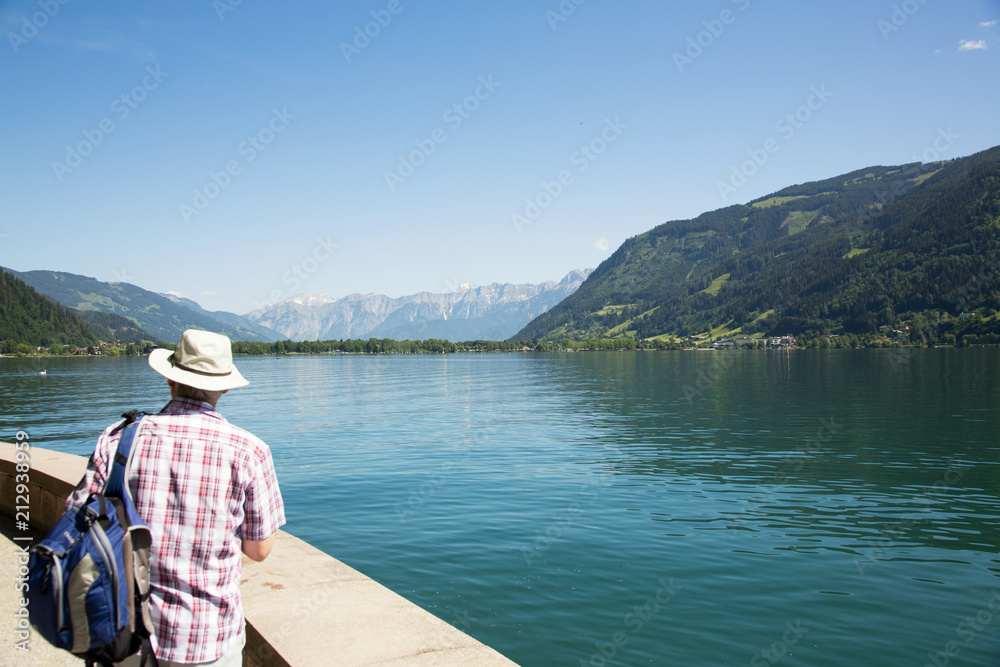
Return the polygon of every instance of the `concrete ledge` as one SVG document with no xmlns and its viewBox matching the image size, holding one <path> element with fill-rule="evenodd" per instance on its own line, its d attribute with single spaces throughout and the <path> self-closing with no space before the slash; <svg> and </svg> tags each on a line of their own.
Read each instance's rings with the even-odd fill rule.
<svg viewBox="0 0 1000 667">
<path fill-rule="evenodd" d="M 330 664 L 346 667 L 367 665 L 416 666 L 511 666 L 515 663 L 392 591 L 292 535 L 279 531 L 271 557 L 259 564 L 244 557 L 241 588 L 247 625 L 247 640 L 243 663 L 247 667 L 293 667 Z M 64 511 L 64 500 L 85 472 L 85 458 L 31 446 L 30 453 L 29 511 L 31 527 L 46 533 Z M 17 503 L 16 450 L 13 444 L 0 443 L 0 512 L 14 517 Z M 14 559 L 14 553 L 0 557 Z"/>
<path fill-rule="evenodd" d="M 32 447 L 27 452 L 30 459 L 28 494 L 31 527 L 46 534 L 65 511 L 65 500 L 82 477 L 86 469 L 87 460 L 79 456 Z M 0 512 L 12 517 L 16 514 L 15 506 L 22 504 L 17 501 L 17 462 L 15 445 L 0 442 Z"/>
</svg>

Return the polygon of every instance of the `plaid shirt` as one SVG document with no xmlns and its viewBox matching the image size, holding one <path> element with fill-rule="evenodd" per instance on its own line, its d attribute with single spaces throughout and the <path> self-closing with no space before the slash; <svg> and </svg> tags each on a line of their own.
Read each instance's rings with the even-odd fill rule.
<svg viewBox="0 0 1000 667">
<path fill-rule="evenodd" d="M 151 529 L 152 547 L 150 556 L 151 614 L 155 631 L 151 641 L 157 659 L 183 663 L 208 663 L 223 656 L 244 626 L 239 584 L 241 571 L 241 540 L 263 541 L 285 523 L 284 510 L 270 452 L 264 441 L 229 423 L 208 404 L 179 398 L 173 400 L 158 414 L 144 417 L 133 443 L 135 450 L 129 478 L 134 504 Z M 117 449 L 120 421 L 102 432 L 84 478 L 67 501 L 67 508 L 83 504 L 90 493 L 102 491 L 109 469 L 109 454 Z"/>
</svg>

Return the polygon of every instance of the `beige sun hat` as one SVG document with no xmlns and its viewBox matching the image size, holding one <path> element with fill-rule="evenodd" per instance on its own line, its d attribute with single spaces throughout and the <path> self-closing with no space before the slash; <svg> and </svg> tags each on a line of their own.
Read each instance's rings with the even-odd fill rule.
<svg viewBox="0 0 1000 667">
<path fill-rule="evenodd" d="M 148 362 L 151 368 L 168 379 L 188 386 L 207 391 L 221 391 L 249 385 L 249 381 L 242 376 L 233 364 L 230 338 L 223 335 L 201 330 L 190 329 L 184 332 L 174 352 L 164 348 L 154 349 L 150 354 Z"/>
</svg>

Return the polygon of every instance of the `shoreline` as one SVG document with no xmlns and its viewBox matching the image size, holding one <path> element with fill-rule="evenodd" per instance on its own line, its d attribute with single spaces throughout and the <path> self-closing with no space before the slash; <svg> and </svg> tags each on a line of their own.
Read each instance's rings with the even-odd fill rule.
<svg viewBox="0 0 1000 667">
<path fill-rule="evenodd" d="M 302 352 L 263 352 L 259 353 L 245 352 L 234 352 L 233 357 L 308 357 L 331 356 L 404 356 L 458 354 L 523 354 L 578 353 L 584 352 L 597 353 L 612 353 L 631 352 L 635 353 L 658 352 L 742 352 L 750 351 L 779 352 L 815 350 L 893 350 L 906 349 L 911 350 L 1000 348 L 1000 344 L 977 343 L 965 345 L 926 345 L 908 344 L 874 345 L 853 347 L 847 346 L 804 346 L 782 347 L 746 346 L 735 348 L 726 348 L 707 346 L 696 346 L 663 348 L 649 347 L 607 349 L 603 348 L 567 348 L 504 350 L 460 349 L 449 351 L 440 351 L 418 350 L 414 351 Z M 56 355 L 41 353 L 32 355 L 20 355 L 0 354 L 0 359 L 77 359 L 146 357 L 150 355 Z"/>
</svg>

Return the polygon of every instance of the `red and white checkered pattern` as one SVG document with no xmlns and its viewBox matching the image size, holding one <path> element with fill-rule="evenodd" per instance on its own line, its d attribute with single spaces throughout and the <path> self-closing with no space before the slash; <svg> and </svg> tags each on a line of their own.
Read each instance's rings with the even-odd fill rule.
<svg viewBox="0 0 1000 667">
<path fill-rule="evenodd" d="M 241 539 L 263 541 L 285 523 L 284 509 L 269 448 L 258 437 L 229 423 L 208 404 L 179 398 L 171 401 L 159 414 L 144 417 L 134 441 L 135 452 L 128 478 L 136 509 L 148 524 L 152 535 L 151 564 L 151 613 L 154 626 L 153 651 L 160 660 L 188 663 L 210 662 L 224 655 L 244 625 L 239 587 L 241 568 Z M 103 489 L 109 467 L 109 453 L 116 451 L 119 432 L 112 433 L 120 423 L 107 428 L 100 437 L 84 479 L 67 501 L 67 508 L 84 503 L 89 494 Z"/>
</svg>

